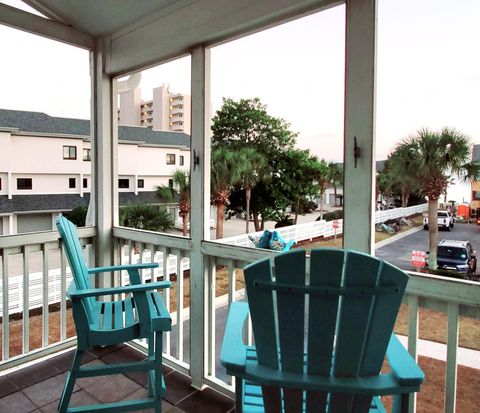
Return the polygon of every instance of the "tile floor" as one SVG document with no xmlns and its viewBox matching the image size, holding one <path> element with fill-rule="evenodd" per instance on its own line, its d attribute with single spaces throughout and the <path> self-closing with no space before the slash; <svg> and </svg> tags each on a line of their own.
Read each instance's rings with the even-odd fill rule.
<svg viewBox="0 0 480 413">
<path fill-rule="evenodd" d="M 74 352 L 70 351 L 29 367 L 24 368 L 0 377 L 0 412 L 13 412 L 17 413 L 38 412 L 48 413 L 57 411 L 57 405 L 65 380 L 66 372 L 70 365 Z M 163 413 L 234 413 L 234 401 L 210 389 L 200 391 L 191 387 L 189 378 L 164 366 L 164 377 L 167 388 L 162 407 Z M 146 374 L 137 372 L 124 375 L 113 375 L 114 380 L 102 380 L 102 377 L 78 379 L 71 400 L 71 406 L 76 406 L 88 404 L 116 402 L 122 400 L 146 397 Z M 119 361 L 133 361 L 143 359 L 143 355 L 129 346 L 124 345 L 95 349 L 84 358 L 83 363 L 100 364 L 107 364 Z M 140 412 L 154 412 L 150 409 Z"/>
</svg>

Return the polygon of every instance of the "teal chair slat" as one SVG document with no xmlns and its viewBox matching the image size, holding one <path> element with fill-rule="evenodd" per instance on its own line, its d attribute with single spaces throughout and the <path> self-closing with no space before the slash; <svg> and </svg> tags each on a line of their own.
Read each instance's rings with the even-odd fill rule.
<svg viewBox="0 0 480 413">
<path fill-rule="evenodd" d="M 342 297 L 338 332 L 334 362 L 334 375 L 338 377 L 354 377 L 359 376 L 366 337 L 369 333 L 371 313 L 374 301 L 374 295 L 366 295 L 358 297 L 352 297 L 346 296 Z M 379 275 L 380 261 L 373 259 L 369 255 L 357 253 L 353 254 L 348 250 L 344 272 L 344 284 L 345 288 L 361 286 L 367 287 L 375 287 Z M 365 405 L 370 405 L 370 400 L 355 401 L 355 397 L 351 395 L 339 394 L 332 394 L 330 404 L 331 413 L 359 410 L 353 406 L 360 404 Z M 382 354 L 385 354 L 386 346 Z"/>
<path fill-rule="evenodd" d="M 330 375 L 332 361 L 336 322 L 339 303 L 339 295 L 324 296 L 321 300 L 311 299 L 309 303 L 310 307 L 308 325 L 308 342 L 307 351 L 308 355 L 307 370 L 308 374 L 317 374 L 323 376 Z M 326 286 L 336 288 L 340 287 L 343 273 L 344 251 L 335 249 L 322 249 L 312 253 L 310 265 L 310 285 L 314 287 Z M 307 413 L 326 411 L 328 393 L 323 392 L 307 392 Z"/>
<path fill-rule="evenodd" d="M 305 252 L 300 249 L 275 256 L 274 266 L 267 258 L 246 266 L 244 271 L 247 302 L 231 303 L 220 358 L 228 373 L 236 376 L 237 412 L 320 413 L 386 413 L 379 396 L 393 394 L 401 404 L 399 412 L 408 408 L 408 394 L 419 390 L 425 375 L 392 333 L 395 320 L 408 279 L 404 272 L 369 255 L 347 250 L 312 249 L 309 274 L 305 274 L 306 262 Z M 252 323 L 255 347 L 248 347 L 243 342 L 243 329 L 250 313 Z M 393 372 L 379 374 L 386 353 Z"/>
<path fill-rule="evenodd" d="M 305 296 L 300 294 L 292 294 L 287 290 L 283 291 L 277 291 L 278 327 L 280 345 L 279 347 L 281 358 L 281 370 L 289 372 L 299 373 L 303 373 L 304 361 L 303 336 L 304 330 L 305 300 Z M 305 286 L 305 250 L 298 249 L 275 257 L 275 268 L 276 280 L 281 283 L 287 283 L 296 286 Z M 289 413 L 299 412 L 303 403 L 303 396 L 302 391 L 293 389 L 283 388 L 283 400 L 285 412 Z"/>
<path fill-rule="evenodd" d="M 151 408 L 156 413 L 161 413 L 162 396 L 165 392 L 165 386 L 162 375 L 162 332 L 171 330 L 171 319 L 160 295 L 156 290 L 171 287 L 171 282 L 153 282 L 142 285 L 139 271 L 145 268 L 156 268 L 158 264 L 144 264 L 87 269 L 82 250 L 74 225 L 61 215 L 57 220 L 57 225 L 72 272 L 73 279 L 67 293 L 72 302 L 73 314 L 77 335 L 77 347 L 72 365 L 65 384 L 58 408 L 60 412 L 120 412 Z M 110 404 L 100 404 L 77 407 L 68 407 L 77 377 L 93 377 L 112 374 L 126 373 L 133 371 L 147 371 L 149 378 L 149 399 L 124 401 Z M 148 357 L 143 361 L 104 366 L 81 367 L 81 360 L 84 354 L 94 346 L 103 346 L 121 343 L 140 338 L 146 338 L 148 343 Z M 126 270 L 129 276 L 130 286 L 106 288 L 94 288 L 90 280 L 90 275 Z M 96 297 L 106 297 L 106 301 L 97 301 Z"/>
</svg>

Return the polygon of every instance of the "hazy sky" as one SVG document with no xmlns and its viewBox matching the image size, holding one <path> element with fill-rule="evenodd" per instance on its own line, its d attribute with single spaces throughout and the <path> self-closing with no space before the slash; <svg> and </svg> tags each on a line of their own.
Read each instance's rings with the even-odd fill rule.
<svg viewBox="0 0 480 413">
<path fill-rule="evenodd" d="M 379 0 L 377 74 L 377 159 L 384 159 L 398 141 L 422 127 L 438 129 L 444 126 L 451 126 L 470 136 L 475 143 L 480 143 L 480 55 L 479 51 L 480 27 L 480 0 Z M 345 6 L 340 6 L 212 49 L 212 108 L 218 110 L 223 96 L 238 99 L 258 96 L 268 107 L 269 112 L 290 122 L 292 130 L 299 132 L 298 146 L 310 148 L 317 156 L 340 161 L 342 156 Z M 1 90 L 0 108 L 41 111 L 54 116 L 88 118 L 90 93 L 88 52 L 5 27 L 0 25 L 0 50 L 3 58 L 0 67 Z M 141 85 L 144 99 L 151 98 L 151 89 L 167 82 L 175 92 L 190 93 L 190 58 L 184 58 L 143 72 Z M 18 5 L 18 0 L 8 0 L 3 3 Z"/>
</svg>

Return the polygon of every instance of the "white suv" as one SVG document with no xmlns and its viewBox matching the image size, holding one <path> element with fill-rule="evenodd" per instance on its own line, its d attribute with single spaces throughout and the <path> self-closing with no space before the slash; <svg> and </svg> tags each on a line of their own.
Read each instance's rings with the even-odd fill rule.
<svg viewBox="0 0 480 413">
<path fill-rule="evenodd" d="M 440 210 L 439 212 L 438 210 L 437 217 L 438 227 L 447 229 L 447 231 L 451 231 L 449 230 L 454 227 L 454 217 L 448 211 L 444 210 Z M 423 226 L 426 231 L 428 228 L 428 215 L 423 217 Z"/>
</svg>

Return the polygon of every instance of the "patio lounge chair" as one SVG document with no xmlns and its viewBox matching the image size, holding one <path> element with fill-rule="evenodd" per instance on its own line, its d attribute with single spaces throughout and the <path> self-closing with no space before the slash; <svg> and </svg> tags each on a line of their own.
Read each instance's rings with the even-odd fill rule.
<svg viewBox="0 0 480 413">
<path fill-rule="evenodd" d="M 300 249 L 280 254 L 274 258 L 274 278 L 270 259 L 266 258 L 249 265 L 244 269 L 245 283 L 248 302 L 234 302 L 230 307 L 221 354 L 221 361 L 229 374 L 236 377 L 236 413 L 285 412 L 373 413 L 386 411 L 378 395 L 395 395 L 393 412 L 408 412 L 409 393 L 418 391 L 425 375 L 392 332 L 396 317 L 408 279 L 404 272 L 387 263 L 365 254 L 340 249 L 312 249 L 310 263 L 306 261 L 305 250 Z M 243 341 L 243 327 L 250 313 L 255 346 L 246 346 Z M 386 354 L 392 371 L 385 374 L 379 374 Z"/>
<path fill-rule="evenodd" d="M 72 302 L 73 312 L 77 335 L 77 347 L 71 369 L 68 374 L 58 408 L 60 412 L 120 412 L 151 408 L 157 413 L 161 412 L 161 397 L 166 392 L 161 370 L 162 364 L 162 332 L 171 330 L 171 319 L 164 305 L 162 296 L 154 290 L 171 287 L 171 282 L 153 282 L 142 285 L 138 270 L 157 267 L 158 264 L 141 264 L 87 269 L 81 247 L 78 239 L 75 226 L 63 216 L 59 216 L 56 222 L 73 275 L 73 280 L 66 293 Z M 89 377 L 126 373 L 134 371 L 149 372 L 149 398 L 99 405 L 93 405 L 69 408 L 68 406 L 76 378 Z M 97 366 L 80 366 L 83 354 L 94 346 L 106 346 L 130 341 L 139 338 L 148 338 L 148 356 L 144 361 Z M 90 275 L 122 270 L 127 270 L 130 280 L 130 286 L 108 288 L 93 288 L 90 281 Z M 104 297 L 111 298 L 115 295 L 121 296 L 125 294 L 131 295 L 127 298 L 110 301 L 97 301 L 95 297 Z"/>
</svg>

